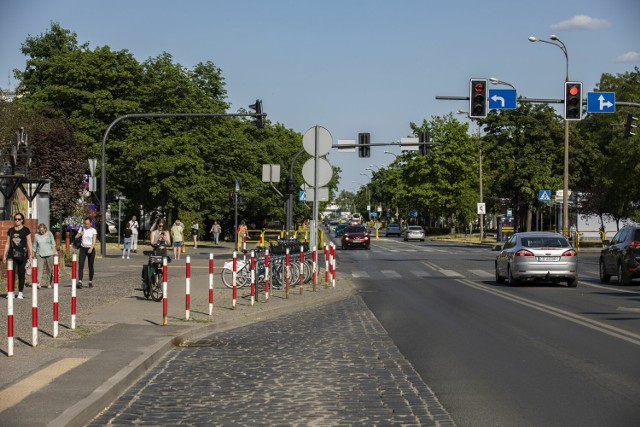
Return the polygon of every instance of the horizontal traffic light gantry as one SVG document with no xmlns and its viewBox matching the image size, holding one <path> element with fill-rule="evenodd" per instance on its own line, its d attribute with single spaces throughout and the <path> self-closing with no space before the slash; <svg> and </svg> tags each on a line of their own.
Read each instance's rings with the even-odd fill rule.
<svg viewBox="0 0 640 427">
<path fill-rule="evenodd" d="M 564 116 L 565 120 L 582 120 L 582 115 L 583 100 L 582 97 L 582 82 L 565 82 L 565 96 L 564 98 L 565 112 Z"/>
<path fill-rule="evenodd" d="M 487 79 L 471 79 L 469 87 L 469 118 L 486 118 L 488 110 L 488 90 Z"/>
</svg>

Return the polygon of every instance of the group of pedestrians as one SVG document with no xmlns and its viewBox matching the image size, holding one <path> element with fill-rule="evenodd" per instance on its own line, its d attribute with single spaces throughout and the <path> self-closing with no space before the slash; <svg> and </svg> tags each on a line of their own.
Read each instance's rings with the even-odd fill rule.
<svg viewBox="0 0 640 427">
<path fill-rule="evenodd" d="M 16 278 L 18 282 L 18 290 L 17 299 L 23 299 L 27 270 L 30 260 L 35 256 L 37 260 L 38 271 L 37 288 L 51 288 L 53 283 L 53 272 L 54 256 L 59 249 L 54 237 L 45 224 L 38 224 L 36 236 L 32 238 L 31 230 L 24 225 L 25 218 L 23 214 L 18 212 L 13 217 L 14 224 L 7 232 L 7 240 L 4 248 L 2 261 L 6 263 L 9 258 L 13 263 L 13 286 L 15 290 Z M 91 217 L 86 217 L 82 227 L 76 237 L 82 241 L 79 250 L 78 277 L 78 287 L 82 289 L 82 284 L 84 265 L 87 260 L 89 271 L 89 287 L 93 287 L 95 248 L 97 232 L 91 222 Z M 43 271 L 47 270 L 46 282 L 43 282 Z"/>
</svg>

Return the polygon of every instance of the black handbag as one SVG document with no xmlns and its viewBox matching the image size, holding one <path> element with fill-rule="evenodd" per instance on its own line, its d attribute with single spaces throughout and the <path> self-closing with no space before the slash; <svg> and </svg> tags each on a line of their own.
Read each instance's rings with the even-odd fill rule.
<svg viewBox="0 0 640 427">
<path fill-rule="evenodd" d="M 82 236 L 75 238 L 72 244 L 75 249 L 80 249 L 82 245 Z"/>
</svg>

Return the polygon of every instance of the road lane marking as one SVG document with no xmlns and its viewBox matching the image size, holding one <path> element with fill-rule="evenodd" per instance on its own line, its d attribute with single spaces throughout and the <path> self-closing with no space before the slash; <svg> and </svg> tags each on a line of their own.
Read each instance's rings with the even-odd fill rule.
<svg viewBox="0 0 640 427">
<path fill-rule="evenodd" d="M 486 271 L 487 270 L 472 269 L 467 271 L 479 277 L 484 278 L 494 278 L 494 273 Z"/>
<path fill-rule="evenodd" d="M 352 273 L 352 277 L 357 278 L 370 278 L 369 274 L 367 272 L 363 271 L 353 271 Z"/>
<path fill-rule="evenodd" d="M 402 277 L 397 271 L 393 270 L 380 270 L 380 271 L 385 277 L 390 278 L 398 278 Z"/>
<path fill-rule="evenodd" d="M 507 293 L 503 291 L 479 284 L 467 279 L 457 279 L 456 281 L 467 286 L 486 292 L 511 301 L 555 316 L 620 339 L 636 345 L 640 347 L 640 334 L 636 334 L 632 332 L 594 320 L 557 308 L 522 297 Z"/>
<path fill-rule="evenodd" d="M 22 401 L 31 394 L 43 388 L 62 375 L 80 365 L 88 360 L 88 358 L 66 358 L 58 361 L 22 380 L 13 385 L 8 387 L 0 392 L 0 413 Z"/>
<path fill-rule="evenodd" d="M 410 273 L 415 276 L 418 277 L 426 277 L 424 276 L 430 277 L 431 275 L 431 273 L 424 270 L 411 270 Z"/>
</svg>

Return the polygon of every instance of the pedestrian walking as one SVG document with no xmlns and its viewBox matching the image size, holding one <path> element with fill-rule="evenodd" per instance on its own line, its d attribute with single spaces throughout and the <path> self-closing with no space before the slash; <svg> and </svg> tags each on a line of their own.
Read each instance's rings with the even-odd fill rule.
<svg viewBox="0 0 640 427">
<path fill-rule="evenodd" d="M 248 234 L 248 230 L 244 220 L 243 219 L 238 227 L 237 233 L 238 237 L 238 241 L 241 242 L 244 236 Z"/>
<path fill-rule="evenodd" d="M 210 231 L 212 233 L 215 246 L 216 244 L 217 246 L 219 242 L 219 238 L 221 231 L 221 227 L 218 221 L 214 221 L 214 223 Z"/>
<path fill-rule="evenodd" d="M 133 252 L 133 253 L 137 253 L 138 242 L 139 228 L 139 224 L 135 215 L 134 214 L 128 224 L 130 227 L 132 233 L 131 240 L 131 248 Z"/>
<path fill-rule="evenodd" d="M 56 242 L 54 237 L 45 224 L 39 224 L 34 240 L 34 250 L 38 263 L 38 276 L 37 278 L 38 288 L 41 288 L 45 284 L 42 279 L 44 269 L 46 264 L 47 276 L 46 288 L 52 288 L 53 280 L 53 274 L 54 256 L 57 250 L 56 246 Z"/>
<path fill-rule="evenodd" d="M 85 217 L 83 228 L 80 229 L 77 236 L 81 237 L 81 247 L 79 248 L 78 271 L 78 281 L 77 286 L 80 290 L 83 286 L 82 282 L 83 278 L 85 260 L 87 260 L 89 273 L 89 278 L 88 287 L 91 288 L 93 287 L 95 252 L 95 246 L 97 239 L 97 230 L 92 226 L 91 217 Z"/>
<path fill-rule="evenodd" d="M 174 259 L 180 259 L 181 252 L 184 241 L 184 227 L 179 218 L 177 218 L 171 228 L 171 240 L 173 241 L 173 245 Z"/>
<path fill-rule="evenodd" d="M 197 239 L 199 230 L 199 226 L 198 221 L 194 219 L 192 222 L 191 227 L 191 235 L 193 240 L 194 246 L 194 248 L 197 248 Z"/>
<path fill-rule="evenodd" d="M 129 221 L 123 231 L 123 250 L 122 259 L 126 259 L 130 259 L 130 257 L 132 246 L 132 241 L 133 231 L 131 228 L 131 224 Z"/>
<path fill-rule="evenodd" d="M 7 233 L 8 238 L 4 249 L 3 262 L 6 262 L 8 258 L 13 259 L 14 279 L 13 285 L 15 289 L 15 284 L 16 274 L 18 277 L 19 285 L 17 299 L 23 299 L 23 292 L 25 284 L 25 268 L 27 261 L 33 257 L 33 249 L 31 237 L 31 233 L 28 227 L 24 226 L 24 216 L 21 212 L 14 215 L 14 226 L 9 229 Z"/>
</svg>

